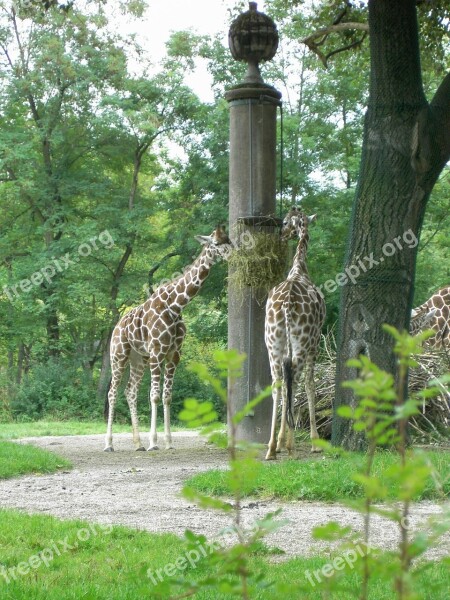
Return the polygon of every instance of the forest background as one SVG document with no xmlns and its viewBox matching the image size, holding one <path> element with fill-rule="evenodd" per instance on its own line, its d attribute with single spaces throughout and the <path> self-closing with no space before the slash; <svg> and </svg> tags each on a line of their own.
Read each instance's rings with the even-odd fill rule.
<svg viewBox="0 0 450 600">
<path fill-rule="evenodd" d="M 193 236 L 208 233 L 218 223 L 228 223 L 228 108 L 224 91 L 242 80 L 245 67 L 232 59 L 220 36 L 201 36 L 191 31 L 174 32 L 167 43 L 165 57 L 157 63 L 132 35 L 116 33 L 120 18 L 143 20 L 146 4 L 142 0 L 77 2 L 42 9 L 42 2 L 0 2 L 0 315 L 0 420 L 45 418 L 100 418 L 109 374 L 108 347 L 112 328 L 123 313 L 145 300 L 160 281 L 180 272 L 200 250 Z M 327 69 L 301 40 L 351 6 L 353 21 L 367 22 L 366 2 L 265 0 L 264 11 L 274 19 L 280 32 L 280 47 L 273 61 L 263 67 L 263 78 L 283 93 L 283 115 L 279 117 L 278 181 L 277 212 L 302 199 L 305 211 L 319 215 L 312 230 L 308 262 L 313 280 L 320 286 L 342 270 L 359 163 L 369 70 L 368 42 L 362 31 L 341 32 L 338 46 L 351 46 L 351 50 L 329 57 Z M 216 265 L 200 294 L 184 311 L 188 332 L 174 387 L 174 416 L 186 397 L 210 398 L 211 393 L 186 367 L 193 358 L 212 366 L 212 351 L 227 344 L 226 264 Z M 433 190 L 420 240 L 416 282 L 416 306 L 449 281 L 450 177 L 446 168 Z M 427 96 L 431 97 L 450 64 L 447 15 L 438 2 L 420 2 L 418 8 L 423 69 Z M 214 101 L 204 103 L 187 84 L 198 60 L 204 61 L 210 74 Z M 325 294 L 327 305 L 326 329 L 333 328 L 337 318 L 340 288 Z M 147 414 L 147 375 L 140 392 L 141 414 Z M 128 412 L 123 398 L 117 412 L 126 420 Z M 248 7 L 238 2 L 230 18 Z"/>
</svg>

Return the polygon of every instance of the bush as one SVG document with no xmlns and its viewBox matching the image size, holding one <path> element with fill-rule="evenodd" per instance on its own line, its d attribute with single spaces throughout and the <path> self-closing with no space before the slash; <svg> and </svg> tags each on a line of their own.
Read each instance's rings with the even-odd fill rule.
<svg viewBox="0 0 450 600">
<path fill-rule="evenodd" d="M 99 418 L 99 408 L 90 372 L 63 359 L 50 359 L 45 363 L 36 365 L 24 378 L 15 396 L 11 401 L 11 411 L 16 420 L 35 420 L 45 418 L 65 420 L 66 419 Z"/>
</svg>

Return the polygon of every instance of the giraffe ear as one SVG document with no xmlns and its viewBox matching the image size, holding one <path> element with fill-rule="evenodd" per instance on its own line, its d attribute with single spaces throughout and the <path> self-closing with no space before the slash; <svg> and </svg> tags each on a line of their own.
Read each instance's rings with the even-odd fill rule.
<svg viewBox="0 0 450 600">
<path fill-rule="evenodd" d="M 208 236 L 199 235 L 195 236 L 195 238 L 200 244 L 204 245 L 212 243 L 212 236 Z"/>
<path fill-rule="evenodd" d="M 437 311 L 438 310 L 434 308 L 427 312 L 424 316 L 422 325 L 425 329 L 426 328 L 432 323 L 433 319 L 434 318 Z"/>
<path fill-rule="evenodd" d="M 222 244 L 227 243 L 231 243 L 228 234 L 227 234 L 225 226 L 221 225 L 218 225 L 215 231 L 215 234 L 217 242 Z"/>
<path fill-rule="evenodd" d="M 314 215 L 308 216 L 308 222 L 310 223 L 316 220 L 317 218 L 317 214 L 312 214 Z"/>
</svg>

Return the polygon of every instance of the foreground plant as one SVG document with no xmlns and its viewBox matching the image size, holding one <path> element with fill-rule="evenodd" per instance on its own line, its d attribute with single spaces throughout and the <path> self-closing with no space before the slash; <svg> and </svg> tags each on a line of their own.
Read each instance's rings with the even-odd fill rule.
<svg viewBox="0 0 450 600">
<path fill-rule="evenodd" d="M 427 388 L 410 397 L 406 396 L 408 368 L 418 366 L 414 356 L 422 353 L 422 343 L 431 333 L 425 332 L 413 337 L 405 332 L 401 333 L 391 326 L 385 325 L 385 330 L 389 332 L 395 340 L 394 351 L 397 357 L 398 371 L 396 379 L 388 373 L 380 369 L 365 356 L 348 361 L 348 366 L 357 368 L 358 378 L 343 384 L 353 390 L 359 401 L 356 407 L 345 406 L 338 409 L 339 415 L 353 420 L 353 430 L 365 432 L 368 448 L 364 469 L 354 475 L 354 479 L 364 487 L 364 499 L 351 505 L 363 514 L 364 522 L 363 539 L 359 542 L 366 549 L 355 562 L 360 564 L 362 576 L 360 600 L 366 600 L 369 596 L 369 584 L 372 579 L 389 578 L 392 582 L 398 600 L 414 600 L 419 597 L 414 591 L 414 580 L 422 568 L 411 570 L 413 560 L 418 558 L 434 545 L 442 534 L 450 528 L 450 510 L 442 519 L 428 524 L 427 531 L 410 532 L 410 514 L 411 504 L 423 491 L 431 475 L 439 485 L 431 462 L 421 453 L 412 451 L 408 446 L 408 422 L 411 417 L 418 414 L 424 400 L 440 393 L 437 385 Z M 391 521 L 399 528 L 399 543 L 397 552 L 383 552 L 370 548 L 371 516 L 374 512 Z M 396 496 L 386 505 L 388 490 L 379 477 L 374 475 L 372 470 L 375 453 L 386 446 L 394 446 L 398 454 L 398 461 L 387 469 L 384 474 L 388 481 L 400 483 Z M 373 503 L 381 499 L 386 504 L 382 507 Z M 318 537 L 324 537 L 323 532 L 318 531 Z"/>
<path fill-rule="evenodd" d="M 271 386 L 268 386 L 241 411 L 233 416 L 228 414 L 229 431 L 227 437 L 223 432 L 223 425 L 217 421 L 218 417 L 212 402 L 200 402 L 192 398 L 186 400 L 179 418 L 192 428 L 202 427 L 201 434 L 207 436 L 208 440 L 220 448 L 227 448 L 229 459 L 228 477 L 232 496 L 231 503 L 200 493 L 188 487 L 183 488 L 183 496 L 204 509 L 214 509 L 222 512 L 230 517 L 230 526 L 219 532 L 217 537 L 212 540 L 188 530 L 185 534 L 187 543 L 186 557 L 195 555 L 210 575 L 193 582 L 187 577 L 175 577 L 159 583 L 155 588 L 155 594 L 165 597 L 177 587 L 181 593 L 170 597 L 174 600 L 191 596 L 202 590 L 223 593 L 249 600 L 255 590 L 270 588 L 272 584 L 266 578 L 262 571 L 253 572 L 249 564 L 250 558 L 256 554 L 266 550 L 262 541 L 267 534 L 286 524 L 283 520 L 277 519 L 279 512 L 270 513 L 247 529 L 241 522 L 241 500 L 247 489 L 252 486 L 263 465 L 256 457 L 261 451 L 261 445 L 236 440 L 236 428 L 243 418 L 251 412 L 258 403 L 271 394 Z M 235 350 L 216 351 L 214 358 L 219 375 L 212 375 L 204 365 L 195 363 L 190 367 L 203 381 L 208 382 L 228 409 L 227 384 L 233 386 L 237 378 L 242 377 L 242 366 L 246 357 Z M 191 561 L 191 565 L 194 569 L 197 562 Z"/>
<path fill-rule="evenodd" d="M 419 600 L 417 583 L 432 563 L 424 561 L 413 566 L 413 561 L 423 556 L 450 527 L 450 511 L 417 532 L 410 531 L 411 504 L 422 494 L 431 476 L 444 497 L 435 469 L 425 454 L 408 449 L 408 420 L 419 411 L 424 399 L 437 393 L 437 387 L 433 386 L 411 397 L 405 395 L 408 368 L 416 365 L 413 357 L 420 352 L 425 333 L 414 337 L 387 327 L 395 340 L 394 351 L 398 358 L 398 375 L 396 379 L 363 356 L 351 361 L 350 365 L 358 370 L 358 378 L 344 384 L 352 388 L 359 401 L 356 407 L 340 407 L 340 416 L 352 419 L 354 429 L 365 432 L 368 448 L 363 468 L 354 473 L 353 478 L 364 490 L 364 498 L 352 500 L 351 507 L 361 512 L 364 522 L 362 535 L 333 522 L 314 529 L 314 537 L 330 543 L 329 561 L 318 568 L 304 571 L 302 576 L 283 584 L 271 582 L 262 570 L 253 567 L 252 556 L 267 550 L 263 544 L 264 536 L 284 524 L 274 512 L 245 530 L 241 518 L 241 499 L 254 485 L 255 479 L 266 465 L 256 458 L 261 447 L 236 441 L 236 425 L 264 397 L 272 393 L 269 387 L 236 415 L 228 415 L 229 430 L 228 440 L 219 423 L 212 403 L 188 399 L 180 416 L 190 427 L 203 427 L 202 433 L 221 448 L 227 448 L 229 455 L 228 487 L 233 497 L 232 503 L 205 495 L 190 488 L 184 488 L 184 496 L 204 508 L 219 510 L 230 517 L 230 525 L 213 540 L 186 531 L 186 556 L 196 556 L 189 564 L 194 570 L 201 560 L 203 578 L 175 577 L 155 583 L 155 596 L 177 600 L 202 592 L 218 597 L 238 597 L 245 600 L 267 594 L 267 598 L 356 598 L 366 600 L 390 584 L 398 600 Z M 202 365 L 194 365 L 193 369 L 201 379 L 209 383 L 225 404 L 227 400 L 226 380 L 232 386 L 241 373 L 243 357 L 232 351 L 216 353 L 217 378 Z M 373 513 L 391 521 L 399 530 L 398 550 L 384 551 L 370 545 Z M 387 447 L 393 448 L 398 459 L 374 475 L 374 459 L 377 452 Z M 431 598 L 444 598 L 446 582 L 444 578 L 429 583 Z M 321 440 L 315 442 L 334 456 L 345 455 L 344 451 Z M 359 590 L 350 584 L 356 574 L 360 583 Z M 225 541 L 228 534 L 234 538 Z"/>
</svg>

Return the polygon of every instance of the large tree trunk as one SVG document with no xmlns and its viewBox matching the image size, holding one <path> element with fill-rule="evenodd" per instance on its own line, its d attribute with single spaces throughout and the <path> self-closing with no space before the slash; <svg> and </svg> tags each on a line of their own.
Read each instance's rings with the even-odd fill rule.
<svg viewBox="0 0 450 600">
<path fill-rule="evenodd" d="M 338 348 L 335 409 L 341 405 L 354 405 L 353 391 L 341 387 L 341 382 L 355 377 L 355 371 L 345 365 L 348 359 L 364 354 L 385 370 L 396 373 L 392 339 L 381 329 L 384 322 L 401 329 L 407 328 L 413 295 L 417 244 L 430 192 L 449 155 L 450 79 L 446 77 L 432 103 L 428 105 L 422 88 L 415 0 L 397 0 L 393 9 L 391 0 L 370 0 L 369 5 L 369 21 L 371 53 L 370 97 L 366 115 L 361 165 L 355 199 L 345 266 L 347 281 L 342 288 Z M 353 433 L 349 421 L 334 417 L 332 442 L 355 450 L 363 445 L 362 435 Z"/>
</svg>

